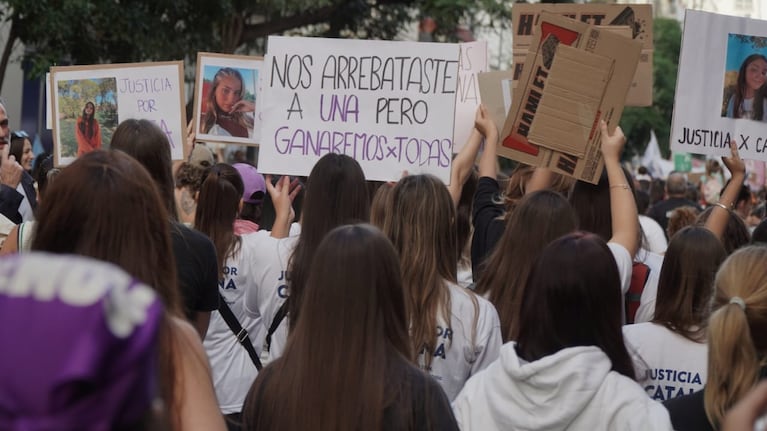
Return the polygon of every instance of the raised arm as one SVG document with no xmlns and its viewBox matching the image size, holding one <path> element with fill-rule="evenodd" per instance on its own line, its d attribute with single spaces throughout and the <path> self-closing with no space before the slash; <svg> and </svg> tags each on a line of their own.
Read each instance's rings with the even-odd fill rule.
<svg viewBox="0 0 767 431">
<path fill-rule="evenodd" d="M 465 145 L 453 160 L 452 165 L 450 185 L 448 187 L 453 203 L 457 206 L 460 199 L 463 186 L 469 177 L 473 168 L 482 140 L 482 134 L 475 128 L 473 128 L 469 138 Z"/>
<path fill-rule="evenodd" d="M 495 180 L 497 176 L 497 153 L 498 131 L 496 126 L 483 104 L 477 110 L 475 121 L 475 128 L 485 139 L 485 145 L 479 163 L 479 177 L 489 177 Z"/>
<path fill-rule="evenodd" d="M 721 241 L 729 219 L 731 210 L 745 179 L 745 164 L 739 156 L 737 149 L 737 144 L 734 140 L 730 142 L 731 156 L 722 158 L 724 164 L 731 173 L 731 179 L 721 194 L 719 201 L 715 203 L 710 215 L 704 226 L 708 229 Z"/>
<path fill-rule="evenodd" d="M 606 122 L 601 121 L 601 149 L 607 173 L 610 190 L 610 200 L 612 224 L 612 237 L 610 241 L 621 245 L 630 253 L 632 260 L 639 246 L 639 220 L 635 200 L 627 179 L 620 164 L 620 156 L 626 141 L 620 126 L 616 128 L 613 134 L 609 134 Z"/>
<path fill-rule="evenodd" d="M 554 177 L 554 175 L 550 168 L 536 167 L 532 175 L 525 188 L 525 194 L 529 194 L 540 190 L 544 190 L 550 188 Z"/>
<path fill-rule="evenodd" d="M 293 201 L 302 188 L 297 179 L 291 182 L 290 177 L 286 175 L 279 179 L 275 185 L 272 185 L 271 176 L 267 174 L 265 183 L 267 190 L 272 200 L 275 210 L 275 220 L 271 232 L 271 236 L 275 238 L 284 238 L 288 236 L 290 229 L 290 225 L 295 217 L 295 213 L 292 206 Z"/>
</svg>

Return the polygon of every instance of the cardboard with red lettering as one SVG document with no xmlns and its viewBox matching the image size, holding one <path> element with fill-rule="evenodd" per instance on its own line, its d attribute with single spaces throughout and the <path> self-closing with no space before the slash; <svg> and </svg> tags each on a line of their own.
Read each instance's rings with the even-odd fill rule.
<svg viewBox="0 0 767 431">
<path fill-rule="evenodd" d="M 642 51 L 630 90 L 626 99 L 626 106 L 652 106 L 653 78 L 653 45 L 652 4 L 585 4 L 515 3 L 512 7 L 512 16 L 514 68 L 519 73 L 523 67 L 521 63 L 534 40 L 533 31 L 543 10 L 593 25 L 610 27 L 617 26 L 628 28 L 630 36 L 635 40 L 642 43 Z"/>
<path fill-rule="evenodd" d="M 642 46 L 638 41 L 622 36 L 616 32 L 547 12 L 543 12 L 518 83 L 514 91 L 512 105 L 501 132 L 501 140 L 498 150 L 499 155 L 530 165 L 550 168 L 556 172 L 592 183 L 597 183 L 604 166 L 600 150 L 599 120 L 606 120 L 611 131 L 618 124 L 641 52 Z"/>
</svg>

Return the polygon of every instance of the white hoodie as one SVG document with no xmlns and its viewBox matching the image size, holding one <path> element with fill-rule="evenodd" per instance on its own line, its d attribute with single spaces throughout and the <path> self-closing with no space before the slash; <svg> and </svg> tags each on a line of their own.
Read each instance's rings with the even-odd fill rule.
<svg viewBox="0 0 767 431">
<path fill-rule="evenodd" d="M 662 405 L 650 399 L 641 387 L 631 379 L 611 370 L 611 361 L 601 349 L 591 346 L 568 348 L 529 364 L 517 356 L 514 343 L 508 343 L 502 347 L 499 359 L 469 380 L 453 403 L 454 412 L 461 431 L 522 430 L 552 431 L 557 430 L 672 430 L 668 413 Z"/>
</svg>

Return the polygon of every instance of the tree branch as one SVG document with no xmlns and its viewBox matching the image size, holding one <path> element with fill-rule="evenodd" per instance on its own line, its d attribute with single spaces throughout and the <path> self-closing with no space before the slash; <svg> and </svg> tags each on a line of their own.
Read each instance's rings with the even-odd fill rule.
<svg viewBox="0 0 767 431">
<path fill-rule="evenodd" d="M 245 25 L 241 34 L 238 46 L 255 39 L 273 34 L 278 34 L 291 29 L 326 21 L 342 6 L 341 2 L 335 4 L 285 17 L 274 20 L 252 25 Z"/>
<path fill-rule="evenodd" d="M 13 46 L 17 38 L 17 30 L 16 21 L 12 19 L 11 23 L 11 27 L 8 34 L 8 38 L 2 53 L 2 57 L 0 57 L 0 88 L 2 88 L 7 67 L 13 50 Z"/>
</svg>

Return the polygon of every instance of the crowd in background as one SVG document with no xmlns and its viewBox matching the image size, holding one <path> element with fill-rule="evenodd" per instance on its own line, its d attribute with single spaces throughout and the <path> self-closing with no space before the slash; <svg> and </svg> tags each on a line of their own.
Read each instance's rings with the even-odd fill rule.
<svg viewBox="0 0 767 431">
<path fill-rule="evenodd" d="M 625 140 L 620 128 L 599 124 L 604 171 L 597 184 L 576 181 L 545 169 L 519 165 L 507 177 L 499 173 L 496 151 L 500 134 L 483 106 L 478 109 L 470 139 L 454 159 L 449 186 L 430 175 L 410 174 L 393 183 L 371 182 L 353 158 L 332 152 L 319 159 L 307 178 L 265 177 L 251 163 L 224 163 L 225 157 L 189 134 L 187 159 L 173 163 L 166 135 L 150 120 L 125 120 L 115 129 L 108 147 L 83 153 L 67 167 L 54 167 L 50 156 L 31 157 L 28 135 L 9 131 L 5 107 L 0 103 L 0 233 L 5 237 L 0 262 L 0 334 L 5 346 L 0 373 L 0 430 L 459 430 L 663 430 L 748 429 L 763 409 L 766 387 L 759 384 L 767 354 L 767 259 L 764 190 L 748 188 L 746 166 L 733 144 L 730 156 L 711 164 L 698 184 L 677 171 L 664 179 L 651 178 L 644 167 L 634 174 L 620 163 Z"/>
</svg>

